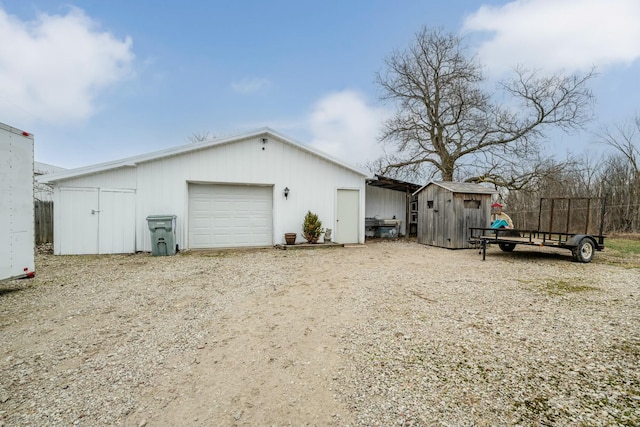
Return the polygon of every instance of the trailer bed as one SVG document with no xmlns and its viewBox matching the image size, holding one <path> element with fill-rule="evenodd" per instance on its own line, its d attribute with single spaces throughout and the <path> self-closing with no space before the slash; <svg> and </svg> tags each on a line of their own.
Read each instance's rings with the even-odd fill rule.
<svg viewBox="0 0 640 427">
<path fill-rule="evenodd" d="M 484 234 L 477 235 L 476 239 L 482 239 L 488 241 L 488 243 L 508 243 L 523 244 L 535 246 L 548 246 L 564 248 L 571 248 L 575 246 L 574 240 L 575 236 L 582 236 L 581 234 L 565 233 L 531 230 L 508 229 L 474 228 L 471 229 L 474 231 L 480 231 Z M 605 236 L 590 236 L 596 239 L 597 246 L 597 250 L 604 250 L 604 243 L 599 240 Z"/>
<path fill-rule="evenodd" d="M 482 259 L 486 260 L 486 247 L 491 244 L 496 244 L 505 252 L 512 252 L 517 245 L 524 245 L 542 247 L 552 247 L 572 250 L 573 259 L 580 262 L 590 262 L 596 252 L 604 249 L 603 223 L 606 204 L 604 198 L 542 198 L 540 202 L 540 211 L 538 217 L 538 229 L 476 228 L 470 228 L 470 243 L 482 248 Z M 593 218 L 589 213 L 581 214 L 583 221 L 576 227 L 574 218 L 576 201 L 586 201 L 586 207 L 592 207 L 594 200 L 600 202 L 598 228 L 598 234 L 590 234 L 589 231 L 592 227 Z M 558 223 L 557 218 L 560 211 L 557 207 L 562 201 L 566 206 L 562 213 L 564 231 L 556 231 Z M 552 231 L 543 231 L 539 228 L 544 222 Z M 575 206 L 572 213 L 572 201 Z M 554 213 L 557 217 L 554 222 Z M 575 228 L 581 231 L 570 230 Z"/>
<path fill-rule="evenodd" d="M 477 228 L 471 228 L 472 236 L 470 241 L 482 249 L 482 259 L 486 260 L 486 249 L 488 245 L 497 244 L 504 252 L 510 252 L 514 250 L 517 245 L 524 245 L 540 247 L 552 247 L 571 250 L 574 260 L 581 262 L 589 262 L 593 259 L 594 251 L 602 251 L 604 248 L 604 236 L 597 236 L 581 234 L 563 233 L 533 230 Z"/>
</svg>

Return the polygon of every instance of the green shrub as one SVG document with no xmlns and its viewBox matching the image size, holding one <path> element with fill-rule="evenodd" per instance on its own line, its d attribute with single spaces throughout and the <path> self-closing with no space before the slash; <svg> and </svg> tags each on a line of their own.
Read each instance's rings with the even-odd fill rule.
<svg viewBox="0 0 640 427">
<path fill-rule="evenodd" d="M 310 243 L 317 243 L 320 236 L 324 231 L 322 228 L 322 222 L 319 220 L 318 215 L 308 211 L 305 216 L 304 221 L 302 225 L 302 229 L 304 238 Z"/>
</svg>

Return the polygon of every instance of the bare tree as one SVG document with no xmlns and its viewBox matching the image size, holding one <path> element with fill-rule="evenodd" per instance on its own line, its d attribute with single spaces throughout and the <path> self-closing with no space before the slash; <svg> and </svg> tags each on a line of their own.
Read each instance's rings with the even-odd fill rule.
<svg viewBox="0 0 640 427">
<path fill-rule="evenodd" d="M 467 167 L 471 170 L 473 169 L 480 170 L 479 174 L 470 175 L 464 179 L 465 182 L 482 183 L 488 183 L 493 185 L 497 189 L 502 188 L 510 190 L 514 190 L 535 191 L 540 187 L 541 183 L 556 175 L 560 172 L 567 169 L 573 164 L 573 160 L 569 158 L 560 162 L 551 157 L 541 155 L 537 152 L 525 159 L 521 158 L 517 161 L 509 159 L 508 161 L 501 160 L 489 155 L 483 158 L 487 161 L 482 162 L 482 159 Z M 472 157 L 478 160 L 478 155 Z M 482 164 L 481 168 L 476 166 Z"/>
<path fill-rule="evenodd" d="M 597 134 L 599 142 L 612 147 L 627 160 L 636 177 L 640 177 L 640 115 L 638 115 L 630 122 L 616 125 L 613 130 L 607 127 L 603 132 Z"/>
<path fill-rule="evenodd" d="M 597 135 L 598 141 L 615 149 L 616 153 L 605 159 L 604 166 L 605 172 L 602 176 L 602 190 L 608 197 L 610 201 L 610 214 L 606 220 L 610 230 L 626 232 L 638 232 L 640 228 L 640 115 L 637 115 L 634 119 L 623 124 L 616 125 L 613 129 L 609 128 Z"/>
<path fill-rule="evenodd" d="M 604 163 L 604 167 L 606 171 L 602 176 L 602 192 L 608 198 L 607 219 L 606 223 L 608 231 L 619 232 L 636 232 L 640 231 L 640 201 L 638 188 L 640 184 L 635 178 L 633 169 L 628 161 L 621 154 L 614 154 L 605 159 Z"/>
<path fill-rule="evenodd" d="M 596 196 L 588 186 L 589 180 L 594 180 L 593 171 L 584 169 L 589 167 L 588 160 L 586 165 L 584 158 L 570 158 L 560 163 L 551 160 L 543 162 L 544 167 L 540 167 L 531 176 L 531 180 L 524 188 L 507 191 L 504 199 L 508 207 L 509 214 L 518 227 L 535 229 L 538 225 L 540 203 L 540 199 L 544 197 L 591 197 Z M 574 213 L 580 210 L 575 208 Z"/>
<path fill-rule="evenodd" d="M 412 165 L 402 168 L 392 168 L 387 166 L 395 163 L 399 160 L 397 156 L 385 153 L 380 157 L 372 161 L 366 163 L 364 166 L 372 175 L 379 174 L 389 178 L 415 183 L 419 183 L 426 182 L 434 178 L 436 174 L 434 170 L 426 170 L 418 165 Z"/>
<path fill-rule="evenodd" d="M 461 39 L 455 35 L 425 28 L 416 34 L 415 40 L 406 50 L 393 53 L 386 61 L 386 72 L 377 76 L 377 81 L 382 89 L 382 100 L 395 102 L 397 107 L 396 115 L 385 123 L 381 140 L 395 148 L 395 153 L 389 160 L 383 173 L 396 169 L 410 169 L 414 171 L 424 167 L 437 171 L 445 181 L 469 174 L 463 167 L 463 159 L 473 159 L 473 172 L 479 177 L 477 160 L 485 160 L 487 169 L 495 171 L 497 165 L 537 156 L 544 131 L 554 127 L 569 130 L 581 128 L 591 117 L 592 94 L 586 84 L 594 75 L 593 71 L 580 75 L 564 75 L 542 76 L 537 72 L 516 68 L 512 78 L 497 85 L 506 101 L 501 105 L 495 104 L 493 95 L 482 89 L 486 82 L 479 63 L 467 55 Z"/>
<path fill-rule="evenodd" d="M 190 143 L 196 143 L 204 141 L 210 139 L 215 138 L 215 135 L 210 135 L 212 134 L 208 131 L 205 131 L 201 132 L 195 132 L 190 136 L 187 138 Z"/>
</svg>

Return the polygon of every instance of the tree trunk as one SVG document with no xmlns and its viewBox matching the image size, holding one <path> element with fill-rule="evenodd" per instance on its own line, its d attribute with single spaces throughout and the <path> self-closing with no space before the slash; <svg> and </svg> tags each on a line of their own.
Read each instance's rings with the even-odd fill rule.
<svg viewBox="0 0 640 427">
<path fill-rule="evenodd" d="M 443 182 L 444 181 L 453 181 L 454 174 L 455 168 L 455 164 L 453 160 L 447 159 L 443 159 L 441 167 L 441 173 Z"/>
</svg>

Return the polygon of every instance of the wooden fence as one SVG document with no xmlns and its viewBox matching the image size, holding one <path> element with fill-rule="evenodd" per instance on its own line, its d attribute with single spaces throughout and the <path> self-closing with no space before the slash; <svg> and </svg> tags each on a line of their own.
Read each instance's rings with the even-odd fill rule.
<svg viewBox="0 0 640 427">
<path fill-rule="evenodd" d="M 35 244 L 53 243 L 53 201 L 42 201 L 36 200 L 34 203 L 35 238 Z"/>
</svg>

